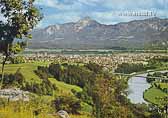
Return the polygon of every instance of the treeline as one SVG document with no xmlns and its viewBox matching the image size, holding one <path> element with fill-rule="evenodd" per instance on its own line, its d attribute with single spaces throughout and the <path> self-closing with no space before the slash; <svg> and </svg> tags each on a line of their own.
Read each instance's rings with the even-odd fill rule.
<svg viewBox="0 0 168 118">
<path fill-rule="evenodd" d="M 138 72 L 147 70 L 148 68 L 144 65 L 141 63 L 133 64 L 135 63 L 122 63 L 121 65 L 120 63 L 115 71 L 117 73 L 121 73 L 130 74 L 134 72 Z"/>
<path fill-rule="evenodd" d="M 147 81 L 148 83 L 152 83 L 156 81 L 158 81 L 158 82 L 162 82 L 162 83 L 168 83 L 168 80 L 166 78 L 168 78 L 168 72 L 164 72 L 162 73 L 162 72 L 154 72 L 154 73 L 148 73 L 148 75 L 147 75 Z M 156 78 L 154 78 L 155 76 Z M 164 79 L 165 78 L 165 79 Z"/>
<path fill-rule="evenodd" d="M 148 83 L 152 83 L 152 86 L 157 87 L 155 88 L 159 89 L 164 92 L 167 93 L 168 89 L 168 86 L 165 85 L 168 83 L 168 78 L 167 80 L 168 76 L 168 72 L 162 72 L 164 73 L 160 72 L 153 72 L 155 73 L 150 74 L 152 73 L 148 73 L 146 80 Z"/>
<path fill-rule="evenodd" d="M 155 108 L 157 111 L 160 111 L 159 115 L 161 116 L 157 118 L 166 118 L 168 115 L 167 107 L 168 103 L 168 98 L 167 100 L 168 96 L 166 95 L 168 91 L 168 72 L 155 72 L 153 73 L 148 73 L 147 77 L 146 79 L 149 84 L 150 82 L 152 86 L 151 87 L 158 89 L 166 94 L 165 95 L 165 96 L 160 97 L 158 96 L 155 97 L 156 100 L 159 101 L 159 104 L 156 105 Z"/>
<path fill-rule="evenodd" d="M 55 78 L 60 81 L 64 81 L 66 83 L 79 86 L 83 88 L 87 85 L 89 81 L 90 82 L 94 81 L 94 77 L 95 78 L 97 73 L 101 73 L 102 68 L 99 65 L 95 64 L 88 64 L 83 66 L 77 65 L 60 64 L 51 64 L 49 67 L 49 73 L 51 73 L 54 77 Z"/>
<path fill-rule="evenodd" d="M 134 72 L 138 72 L 145 71 L 150 69 L 154 69 L 162 67 L 163 69 L 163 67 L 167 67 L 168 65 L 168 56 L 156 56 L 151 59 L 147 61 L 147 64 L 137 63 L 125 63 L 119 64 L 117 68 L 115 70 L 116 73 L 121 73 L 130 74 Z"/>
<path fill-rule="evenodd" d="M 56 90 L 57 90 L 57 89 L 56 85 L 51 83 L 48 79 L 49 78 L 44 78 L 45 76 L 44 72 L 41 76 L 42 78 L 43 76 L 42 82 L 40 83 L 36 83 L 32 81 L 26 81 L 24 77 L 20 71 L 20 69 L 19 69 L 15 72 L 17 73 L 11 74 L 5 74 L 4 78 L 5 78 L 3 82 L 3 87 L 1 88 L 10 88 L 14 87 L 19 88 L 23 90 L 38 94 L 39 95 L 53 95 L 53 91 Z M 37 72 L 39 72 L 38 69 Z"/>
<path fill-rule="evenodd" d="M 153 68 L 162 67 L 166 67 L 168 64 L 168 56 L 156 56 L 154 57 L 148 61 L 148 65 L 149 65 Z"/>
</svg>

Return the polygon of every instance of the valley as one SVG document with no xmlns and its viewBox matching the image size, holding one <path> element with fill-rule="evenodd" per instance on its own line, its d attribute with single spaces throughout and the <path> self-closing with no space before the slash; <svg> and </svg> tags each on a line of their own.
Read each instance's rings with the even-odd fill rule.
<svg viewBox="0 0 168 118">
<path fill-rule="evenodd" d="M 123 1 L 119 0 L 0 0 L 0 93 L 0 118 L 168 118 L 168 15 L 168 0 L 149 0 L 139 1 L 127 0 Z"/>
<path fill-rule="evenodd" d="M 45 118 L 49 118 L 54 115 L 46 115 L 49 114 L 54 114 L 54 108 L 49 106 L 46 104 L 51 104 L 55 100 L 60 99 L 64 100 L 65 98 L 62 96 L 69 96 L 65 99 L 73 99 L 77 102 L 80 99 L 80 108 L 77 114 L 72 112 L 72 116 L 70 112 L 70 115 L 73 118 L 79 117 L 82 118 L 91 117 L 93 110 L 93 102 L 90 96 L 84 96 L 88 94 L 85 93 L 87 89 L 92 90 L 91 87 L 85 88 L 84 80 L 88 78 L 88 81 L 94 81 L 94 76 L 90 73 L 95 72 L 97 76 L 100 75 L 104 76 L 103 72 L 108 73 L 108 77 L 120 78 L 119 83 L 112 86 L 111 88 L 119 86 L 124 87 L 121 89 L 124 93 L 128 86 L 128 97 L 130 100 L 123 104 L 142 103 L 153 103 L 151 99 L 155 99 L 156 93 L 158 97 L 162 97 L 166 95 L 166 94 L 163 95 L 161 91 L 155 88 L 149 88 L 150 86 L 149 84 L 147 88 L 137 87 L 136 81 L 141 81 L 142 78 L 136 78 L 132 77 L 130 80 L 127 73 L 134 73 L 136 69 L 130 70 L 135 66 L 140 69 L 135 72 L 140 73 L 146 72 L 143 70 L 151 69 L 160 70 L 164 69 L 168 69 L 167 63 L 161 61 L 168 55 L 165 53 L 125 53 L 103 54 L 98 55 L 96 54 L 84 54 L 79 55 L 67 54 L 62 54 L 62 55 L 45 52 L 35 52 L 35 53 L 16 56 L 15 60 L 5 66 L 5 77 L 9 77 L 4 84 L 4 88 L 9 89 L 17 87 L 25 91 L 29 91 L 29 102 L 28 106 L 39 103 L 34 103 L 38 98 L 41 102 L 41 108 L 47 110 L 44 112 L 39 112 L 38 116 L 45 115 Z M 20 86 L 13 79 L 11 82 L 10 77 L 12 73 L 15 76 L 20 76 Z M 139 88 L 144 89 L 137 93 L 141 96 L 134 95 L 135 90 L 137 92 Z M 109 74 L 114 72 L 116 70 L 121 73 L 121 75 Z M 135 81 L 135 82 L 131 83 L 136 85 L 132 88 L 130 88 L 132 85 L 129 81 Z M 32 109 L 25 108 L 26 112 L 34 112 L 30 110 Z M 16 104 L 18 101 L 11 102 L 10 100 L 9 104 Z M 46 90 L 40 87 L 42 86 L 47 86 Z M 60 106 L 62 108 L 67 111 L 71 110 Z M 3 113 L 4 109 L 0 109 L 0 114 Z M 76 79 L 81 79 L 80 81 L 78 80 L 76 84 Z M 120 66 L 126 63 L 128 63 L 124 66 Z M 10 99 L 10 96 L 5 96 Z M 86 69 L 93 69 L 92 71 Z M 13 62 L 18 64 L 12 64 Z M 50 70 L 54 68 L 54 71 Z M 71 71 L 72 68 L 75 71 Z M 125 72 L 126 76 L 123 76 Z M 116 81 L 119 79 L 113 79 Z M 4 108 L 6 108 L 10 105 L 8 105 Z M 141 63 L 143 65 L 141 68 Z M 123 68 L 127 68 L 126 70 Z M 120 83 L 121 85 L 117 85 Z M 166 84 L 163 86 L 167 86 Z M 25 59 L 21 60 L 18 59 Z M 161 59 L 160 61 L 157 60 Z M 13 108 L 9 109 L 12 110 Z M 159 62 L 159 64 L 156 63 Z"/>
</svg>

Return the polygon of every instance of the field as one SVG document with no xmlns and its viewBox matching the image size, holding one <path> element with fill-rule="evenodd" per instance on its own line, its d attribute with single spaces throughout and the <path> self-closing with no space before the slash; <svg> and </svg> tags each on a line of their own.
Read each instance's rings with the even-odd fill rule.
<svg viewBox="0 0 168 118">
<path fill-rule="evenodd" d="M 60 92 L 60 94 L 65 94 L 63 95 L 68 94 L 72 95 L 71 89 L 72 90 L 73 89 L 77 91 L 78 92 L 82 91 L 83 90 L 79 87 L 74 85 L 67 84 L 63 82 L 57 81 L 57 80 L 53 78 L 49 78 L 49 80 L 53 83 L 55 83 L 58 88 Z M 58 94 L 57 92 L 56 94 Z"/>
<path fill-rule="evenodd" d="M 160 87 L 161 89 L 168 88 L 168 83 L 159 83 L 157 84 L 161 86 Z"/>
<path fill-rule="evenodd" d="M 26 81 L 41 82 L 40 78 L 34 73 L 34 70 L 36 70 L 38 66 L 46 66 L 50 63 L 38 62 L 34 62 L 36 63 L 30 63 L 16 64 L 9 64 L 5 65 L 5 73 L 9 74 L 14 73 L 19 69 L 20 69 L 20 71 L 23 75 L 25 77 Z"/>
<path fill-rule="evenodd" d="M 151 103 L 156 104 L 160 104 L 159 100 L 157 99 L 165 96 L 166 96 L 166 93 L 165 93 L 158 89 L 154 87 L 153 87 L 149 89 L 144 93 L 144 96 L 145 100 L 149 101 Z"/>
</svg>

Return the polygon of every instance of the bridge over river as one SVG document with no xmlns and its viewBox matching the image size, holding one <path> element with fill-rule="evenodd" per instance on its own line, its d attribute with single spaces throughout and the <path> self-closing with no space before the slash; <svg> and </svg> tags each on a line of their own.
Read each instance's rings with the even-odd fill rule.
<svg viewBox="0 0 168 118">
<path fill-rule="evenodd" d="M 147 78 L 147 73 L 145 74 L 140 74 L 134 73 L 130 74 L 118 73 L 112 73 L 116 75 L 127 76 L 131 77 L 132 76 L 142 78 Z M 162 80 L 165 79 L 163 80 L 168 80 L 168 78 L 164 77 L 158 77 L 148 76 L 148 78 L 159 79 L 157 80 Z M 163 70 L 163 72 L 164 72 L 164 71 Z"/>
</svg>

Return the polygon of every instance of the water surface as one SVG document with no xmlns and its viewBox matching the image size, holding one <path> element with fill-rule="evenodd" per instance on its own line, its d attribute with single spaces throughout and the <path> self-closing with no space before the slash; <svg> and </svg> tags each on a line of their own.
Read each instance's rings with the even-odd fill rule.
<svg viewBox="0 0 168 118">
<path fill-rule="evenodd" d="M 128 90 L 129 94 L 128 97 L 131 101 L 131 102 L 136 104 L 139 103 L 147 103 L 143 98 L 143 92 L 149 88 L 151 86 L 149 85 L 151 84 L 147 83 L 146 78 L 143 77 L 137 77 L 133 76 L 135 77 L 131 77 L 128 82 L 128 86 L 129 86 Z M 137 76 L 144 76 L 146 77 L 147 76 L 147 72 L 146 74 L 141 74 Z"/>
</svg>

